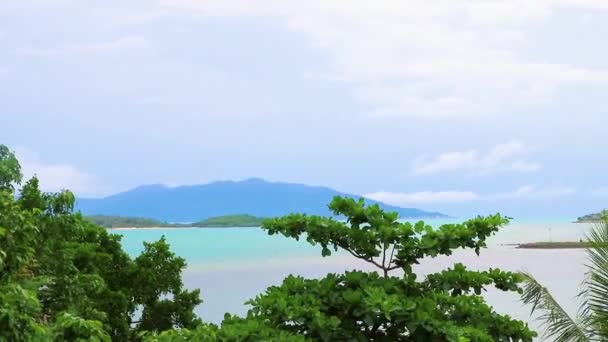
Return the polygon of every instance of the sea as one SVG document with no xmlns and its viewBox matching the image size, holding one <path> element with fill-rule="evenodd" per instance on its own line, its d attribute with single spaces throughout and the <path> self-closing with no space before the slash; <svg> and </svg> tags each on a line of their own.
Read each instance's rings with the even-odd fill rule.
<svg viewBox="0 0 608 342">
<path fill-rule="evenodd" d="M 122 235 L 123 246 L 130 255 L 135 256 L 143 250 L 143 242 L 155 241 L 164 236 L 175 253 L 185 259 L 188 265 L 183 275 L 185 286 L 191 289 L 200 288 L 204 302 L 197 309 L 197 313 L 207 322 L 220 323 L 226 313 L 245 314 L 248 308 L 245 302 L 263 292 L 270 286 L 280 284 L 283 278 L 290 274 L 311 278 L 319 278 L 330 272 L 339 273 L 349 270 L 372 270 L 365 262 L 355 259 L 345 252 L 338 252 L 328 257 L 322 257 L 320 247 L 310 245 L 304 240 L 297 241 L 278 235 L 270 236 L 260 228 L 159 228 L 155 229 L 115 229 L 110 232 Z M 555 299 L 572 315 L 576 314 L 578 306 L 576 295 L 585 274 L 586 253 L 580 249 L 553 249 L 549 250 L 517 249 L 513 244 L 542 241 L 577 241 L 585 238 L 593 224 L 560 222 L 545 220 L 541 222 L 529 221 L 513 221 L 488 240 L 488 247 L 482 250 L 478 257 L 472 250 L 457 250 L 453 255 L 424 259 L 414 270 L 420 274 L 436 272 L 460 261 L 472 269 L 483 270 L 495 268 L 512 271 L 527 271 L 550 290 Z M 528 322 L 533 329 L 540 329 L 536 317 L 530 315 L 530 308 L 522 304 L 518 294 L 489 289 L 484 296 L 497 312 Z M 435 227 L 451 221 L 446 220 L 431 220 L 425 222 Z"/>
</svg>

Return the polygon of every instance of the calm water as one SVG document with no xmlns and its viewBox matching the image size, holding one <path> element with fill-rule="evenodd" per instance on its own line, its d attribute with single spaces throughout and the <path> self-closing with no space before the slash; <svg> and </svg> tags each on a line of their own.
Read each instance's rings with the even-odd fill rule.
<svg viewBox="0 0 608 342">
<path fill-rule="evenodd" d="M 367 265 L 342 252 L 327 258 L 320 257 L 320 250 L 304 241 L 297 241 L 279 236 L 269 236 L 259 228 L 199 229 L 182 228 L 178 229 L 117 230 L 112 231 L 123 236 L 123 244 L 130 254 L 135 255 L 141 251 L 143 241 L 154 241 L 164 235 L 174 251 L 188 261 L 188 267 L 183 277 L 187 287 L 201 289 L 204 302 L 197 311 L 207 321 L 220 322 L 225 312 L 244 314 L 248 308 L 242 303 L 267 289 L 268 285 L 279 284 L 287 274 L 295 274 L 307 277 L 320 277 L 329 272 L 341 272 L 352 269 L 369 269 Z M 460 250 L 452 256 L 424 260 L 417 270 L 422 273 L 437 271 L 456 262 L 462 262 L 474 269 L 484 269 L 495 267 L 515 271 L 524 270 L 531 273 L 551 290 L 554 296 L 571 312 L 575 312 L 577 303 L 573 299 L 577 293 L 577 286 L 583 280 L 585 255 L 583 250 L 519 250 L 507 244 L 537 241 L 576 241 L 584 237 L 592 225 L 567 223 L 532 223 L 514 222 L 501 231 L 489 241 L 489 248 L 482 250 L 480 258 L 470 251 Z M 528 308 L 523 308 L 517 296 L 498 291 L 488 291 L 486 298 L 500 313 L 506 313 L 535 325 L 529 314 Z M 444 223 L 440 221 L 429 222 L 434 225 Z"/>
</svg>

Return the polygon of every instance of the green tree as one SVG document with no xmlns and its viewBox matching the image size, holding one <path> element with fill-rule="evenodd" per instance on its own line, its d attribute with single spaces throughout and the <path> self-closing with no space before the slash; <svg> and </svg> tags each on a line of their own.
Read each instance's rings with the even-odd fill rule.
<svg viewBox="0 0 608 342">
<path fill-rule="evenodd" d="M 147 244 L 141 255 L 132 260 L 122 249 L 119 236 L 110 234 L 104 229 L 84 219 L 80 214 L 73 211 L 75 199 L 71 192 L 47 193 L 40 191 L 37 177 L 30 179 L 20 189 L 18 199 L 14 195 L 14 190 L 21 185 L 21 171 L 14 155 L 5 147 L 0 144 L 0 341 L 124 341 L 137 340 L 140 331 L 149 329 L 161 332 L 175 327 L 195 329 L 201 322 L 194 314 L 194 307 L 201 303 L 198 290 L 188 291 L 183 289 L 181 274 L 186 265 L 185 261 L 171 252 L 165 240 Z"/>
<path fill-rule="evenodd" d="M 142 306 L 142 313 L 138 328 L 140 330 L 152 330 L 161 331 L 176 328 L 194 328 L 202 323 L 193 312 L 194 308 L 201 303 L 199 290 L 189 291 L 184 290 L 181 278 L 181 273 L 186 264 L 183 258 L 177 257 L 170 250 L 164 238 L 154 243 L 144 243 L 145 249 L 135 260 L 135 271 L 132 276 L 135 296 L 134 301 Z M 162 298 L 169 295 L 173 298 Z"/>
<path fill-rule="evenodd" d="M 30 268 L 35 250 L 38 231 L 35 222 L 35 212 L 23 211 L 15 199 L 13 192 L 13 185 L 21 181 L 21 174 L 14 156 L 5 146 L 0 145 L 0 341 L 25 341 L 38 339 L 46 335 L 46 328 L 37 320 L 42 309 L 35 293 L 35 285 L 31 280 L 31 273 Z"/>
<path fill-rule="evenodd" d="M 532 312 L 540 312 L 539 318 L 545 329 L 545 337 L 558 342 L 608 341 L 608 216 L 605 215 L 600 223 L 593 228 L 588 240 L 592 246 L 586 249 L 588 262 L 586 277 L 582 284 L 579 296 L 581 303 L 577 316 L 573 317 L 568 314 L 553 297 L 546 287 L 540 284 L 531 274 L 523 273 L 525 280 L 523 299 L 525 303 L 532 305 Z"/>
<path fill-rule="evenodd" d="M 15 155 L 9 148 L 4 145 L 0 145 L 0 190 L 7 190 L 14 191 L 14 184 L 20 183 L 22 179 L 21 167 Z"/>
<path fill-rule="evenodd" d="M 329 256 L 334 251 L 341 249 L 377 268 L 378 273 L 354 271 L 343 274 L 330 274 L 321 279 L 308 279 L 292 276 L 287 277 L 281 285 L 271 287 L 263 294 L 248 302 L 252 307 L 248 314 L 247 319 L 263 321 L 281 330 L 319 341 L 530 341 L 536 335 L 522 322 L 494 312 L 480 295 L 485 288 L 492 285 L 503 291 L 521 291 L 518 285 L 523 278 L 518 274 L 492 269 L 483 272 L 468 270 L 461 264 L 419 280 L 411 267 L 424 258 L 451 254 L 456 248 L 472 248 L 478 253 L 486 244 L 486 239 L 509 221 L 498 215 L 476 218 L 460 224 L 447 224 L 435 229 L 421 222 L 415 224 L 399 222 L 397 213 L 384 212 L 376 205 L 365 206 L 363 201 L 337 197 L 328 205 L 334 214 L 346 218 L 346 222 L 323 217 L 296 214 L 266 221 L 262 226 L 271 234 L 281 234 L 296 239 L 305 238 L 310 244 L 322 246 L 322 256 Z M 389 271 L 401 271 L 400 276 L 390 276 Z"/>
</svg>

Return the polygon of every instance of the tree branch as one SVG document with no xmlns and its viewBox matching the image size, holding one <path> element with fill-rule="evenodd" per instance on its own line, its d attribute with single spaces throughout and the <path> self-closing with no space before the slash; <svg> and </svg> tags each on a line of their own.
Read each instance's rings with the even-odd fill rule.
<svg viewBox="0 0 608 342">
<path fill-rule="evenodd" d="M 394 265 L 394 266 L 387 268 L 387 272 L 388 271 L 394 270 L 400 268 L 402 267 L 398 265 Z"/>
<path fill-rule="evenodd" d="M 383 270 L 385 268 L 386 252 L 386 244 L 383 244 L 383 253 L 382 262 L 382 266 Z"/>
<path fill-rule="evenodd" d="M 369 262 L 370 262 L 375 265 L 379 268 L 384 269 L 382 265 L 378 264 L 373 258 L 367 258 L 369 259 L 364 258 L 363 260 L 365 260 Z"/>
<path fill-rule="evenodd" d="M 352 255 L 355 257 L 371 263 L 378 267 L 379 268 L 384 269 L 384 267 L 373 260 L 373 258 L 367 258 L 360 255 L 350 250 L 351 249 L 343 248 L 347 251 Z"/>
<path fill-rule="evenodd" d="M 394 243 L 393 246 L 390 256 L 389 260 L 389 264 L 387 266 L 390 268 L 391 263 L 392 265 L 393 259 L 395 248 L 396 247 Z"/>
</svg>

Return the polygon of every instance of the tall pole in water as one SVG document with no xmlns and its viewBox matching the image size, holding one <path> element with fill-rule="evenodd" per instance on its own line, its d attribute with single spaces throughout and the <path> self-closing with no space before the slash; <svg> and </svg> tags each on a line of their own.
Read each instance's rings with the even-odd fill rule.
<svg viewBox="0 0 608 342">
<path fill-rule="evenodd" d="M 550 226 L 549 229 L 549 242 L 552 242 L 552 230 Z"/>
</svg>

